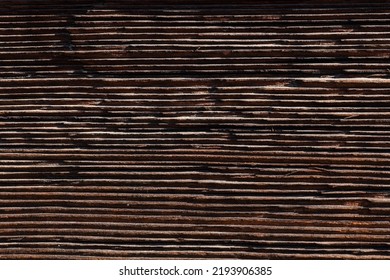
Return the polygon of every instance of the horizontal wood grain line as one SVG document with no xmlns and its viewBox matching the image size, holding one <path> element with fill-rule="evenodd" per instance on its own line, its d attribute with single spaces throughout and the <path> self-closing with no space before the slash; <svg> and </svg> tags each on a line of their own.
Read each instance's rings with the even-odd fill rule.
<svg viewBox="0 0 390 280">
<path fill-rule="evenodd" d="M 273 259 L 389 259 L 390 207 L 390 147 L 387 140 L 390 135 L 390 66 L 389 62 L 390 4 L 386 1 L 341 1 L 319 0 L 314 2 L 284 1 L 189 1 L 173 0 L 141 2 L 137 0 L 78 1 L 52 0 L 5 0 L 0 9 L 0 154 L 0 259 L 121 259 L 232 258 Z"/>
</svg>

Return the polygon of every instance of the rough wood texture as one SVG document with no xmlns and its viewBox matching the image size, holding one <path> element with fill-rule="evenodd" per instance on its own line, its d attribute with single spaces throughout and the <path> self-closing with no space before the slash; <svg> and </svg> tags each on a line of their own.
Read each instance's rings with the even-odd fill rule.
<svg viewBox="0 0 390 280">
<path fill-rule="evenodd" d="M 107 1 L 9 0 L 0 4 L 0 258 L 44 258 L 229 258 L 318 259 L 322 258 L 375 259 L 390 258 L 390 1 L 164 1 Z"/>
</svg>

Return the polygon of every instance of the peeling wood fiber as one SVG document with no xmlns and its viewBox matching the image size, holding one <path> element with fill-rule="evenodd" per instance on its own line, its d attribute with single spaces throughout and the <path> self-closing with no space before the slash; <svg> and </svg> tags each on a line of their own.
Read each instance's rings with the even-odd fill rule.
<svg viewBox="0 0 390 280">
<path fill-rule="evenodd" d="M 319 259 L 390 259 L 390 1 L 224 1 L 28 0 L 8 0 L 0 4 L 0 259 L 214 258 Z"/>
</svg>

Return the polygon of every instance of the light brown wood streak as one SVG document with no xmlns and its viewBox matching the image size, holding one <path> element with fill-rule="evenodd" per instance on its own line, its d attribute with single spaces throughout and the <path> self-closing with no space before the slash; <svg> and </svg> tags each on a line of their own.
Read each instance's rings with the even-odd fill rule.
<svg viewBox="0 0 390 280">
<path fill-rule="evenodd" d="M 390 259 L 390 1 L 336 0 L 299 1 L 278 1 L 166 0 L 162 1 L 114 0 L 6 0 L 0 7 L 0 259 L 174 259 L 178 258 L 355 259 Z"/>
</svg>

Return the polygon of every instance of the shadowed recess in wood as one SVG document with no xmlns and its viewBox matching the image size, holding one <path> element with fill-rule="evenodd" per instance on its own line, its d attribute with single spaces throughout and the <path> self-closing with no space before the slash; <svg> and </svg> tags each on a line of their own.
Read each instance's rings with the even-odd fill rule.
<svg viewBox="0 0 390 280">
<path fill-rule="evenodd" d="M 133 259 L 152 258 L 381 259 L 390 258 L 390 1 L 222 1 L 50 0 L 5 0 L 0 6 L 0 259 Z"/>
</svg>

